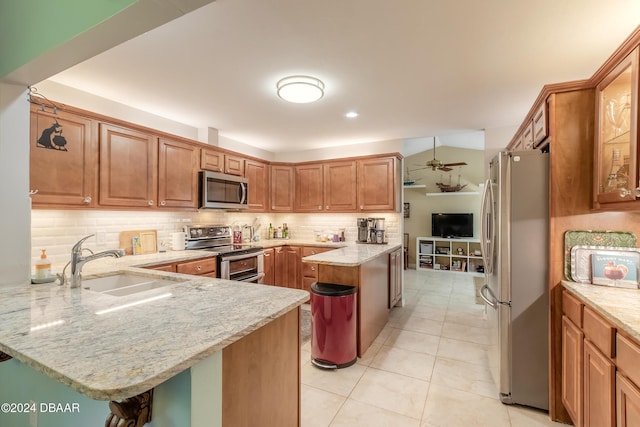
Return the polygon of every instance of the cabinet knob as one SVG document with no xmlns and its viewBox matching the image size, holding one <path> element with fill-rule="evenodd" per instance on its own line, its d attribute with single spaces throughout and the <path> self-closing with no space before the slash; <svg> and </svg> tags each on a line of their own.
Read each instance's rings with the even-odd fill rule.
<svg viewBox="0 0 640 427">
<path fill-rule="evenodd" d="M 162 206 L 166 206 L 166 200 L 165 202 L 164 200 L 160 202 L 161 207 Z"/>
<path fill-rule="evenodd" d="M 92 199 L 90 196 L 86 196 L 83 201 L 83 202 L 89 204 L 87 203 L 91 203 Z"/>
<path fill-rule="evenodd" d="M 326 209 L 327 210 L 329 210 L 329 206 L 327 204 Z"/>
<path fill-rule="evenodd" d="M 318 206 L 318 210 L 322 210 L 322 206 Z"/>
<path fill-rule="evenodd" d="M 311 268 L 312 271 L 315 271 L 316 269 L 313 265 Z"/>
<path fill-rule="evenodd" d="M 153 206 L 154 205 L 154 201 L 153 200 L 149 200 L 148 203 L 149 206 Z"/>
<path fill-rule="evenodd" d="M 197 271 L 201 271 L 202 269 L 201 265 L 197 265 L 196 268 Z"/>
<path fill-rule="evenodd" d="M 37 189 L 33 190 L 31 190 L 29 191 L 29 195 L 33 195 L 37 194 L 39 190 Z"/>
<path fill-rule="evenodd" d="M 364 208 L 364 206 L 362 205 L 360 205 L 360 209 L 363 210 Z"/>
</svg>

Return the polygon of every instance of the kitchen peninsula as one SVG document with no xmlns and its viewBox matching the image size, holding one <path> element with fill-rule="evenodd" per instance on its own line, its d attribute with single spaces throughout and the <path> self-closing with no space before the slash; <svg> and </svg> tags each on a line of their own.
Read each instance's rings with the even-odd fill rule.
<svg viewBox="0 0 640 427">
<path fill-rule="evenodd" d="M 310 298 L 308 293 L 300 290 L 262 286 L 138 268 L 133 265 L 191 259 L 212 255 L 198 251 L 182 251 L 171 253 L 96 260 L 86 265 L 85 280 L 92 274 L 106 275 L 123 272 L 177 281 L 169 286 L 120 297 L 50 284 L 6 286 L 0 289 L 0 350 L 13 358 L 0 364 L 3 380 L 1 401 L 39 405 L 44 402 L 77 404 L 78 412 L 44 413 L 38 408 L 38 413 L 0 413 L 0 426 L 28 426 L 33 417 L 40 417 L 38 426 L 102 425 L 109 414 L 108 400 L 121 400 L 154 389 L 152 418 L 148 426 L 250 426 L 258 418 L 264 426 L 300 425 L 300 367 L 299 306 Z M 22 384 L 9 388 L 7 384 Z"/>
</svg>

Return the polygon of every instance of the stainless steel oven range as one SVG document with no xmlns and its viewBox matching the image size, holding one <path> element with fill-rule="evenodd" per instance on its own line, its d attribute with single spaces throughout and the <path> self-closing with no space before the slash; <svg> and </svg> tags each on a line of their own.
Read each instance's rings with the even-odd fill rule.
<svg viewBox="0 0 640 427">
<path fill-rule="evenodd" d="M 218 253 L 217 260 L 217 270 L 216 277 L 220 278 L 246 282 L 262 283 L 264 276 L 264 253 L 262 247 L 249 244 L 233 244 L 231 227 L 220 225 L 196 225 L 192 226 L 185 226 L 184 230 L 186 234 L 186 250 L 206 250 Z"/>
</svg>

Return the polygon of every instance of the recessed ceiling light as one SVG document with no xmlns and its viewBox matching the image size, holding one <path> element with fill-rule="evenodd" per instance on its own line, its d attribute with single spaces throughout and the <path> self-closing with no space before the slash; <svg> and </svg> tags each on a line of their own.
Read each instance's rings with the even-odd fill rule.
<svg viewBox="0 0 640 427">
<path fill-rule="evenodd" d="M 350 111 L 345 114 L 345 117 L 349 118 L 353 118 L 358 117 L 359 114 L 358 113 L 354 111 Z"/>
<path fill-rule="evenodd" d="M 277 82 L 277 93 L 280 98 L 289 102 L 296 103 L 307 103 L 314 102 L 322 98 L 324 94 L 324 82 L 314 77 L 298 75 L 283 78 Z"/>
</svg>

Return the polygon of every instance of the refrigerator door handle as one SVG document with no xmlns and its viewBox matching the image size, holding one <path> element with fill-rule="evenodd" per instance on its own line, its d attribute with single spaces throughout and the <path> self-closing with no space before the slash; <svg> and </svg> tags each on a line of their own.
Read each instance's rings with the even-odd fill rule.
<svg viewBox="0 0 640 427">
<path fill-rule="evenodd" d="M 485 274 L 491 274 L 493 269 L 491 263 L 493 258 L 494 244 L 494 236 L 488 234 L 494 230 L 494 213 L 492 212 L 493 198 L 492 182 L 489 178 L 485 183 L 482 199 L 481 212 L 481 216 L 482 220 L 481 225 L 481 234 L 482 256 L 485 269 Z"/>
<path fill-rule="evenodd" d="M 497 310 L 498 306 L 498 302 L 497 300 L 486 283 L 481 288 L 479 293 L 481 298 L 484 300 L 487 305 L 496 310 Z M 486 294 L 485 292 L 486 292 L 490 293 L 493 300 L 493 301 L 489 299 Z"/>
</svg>

